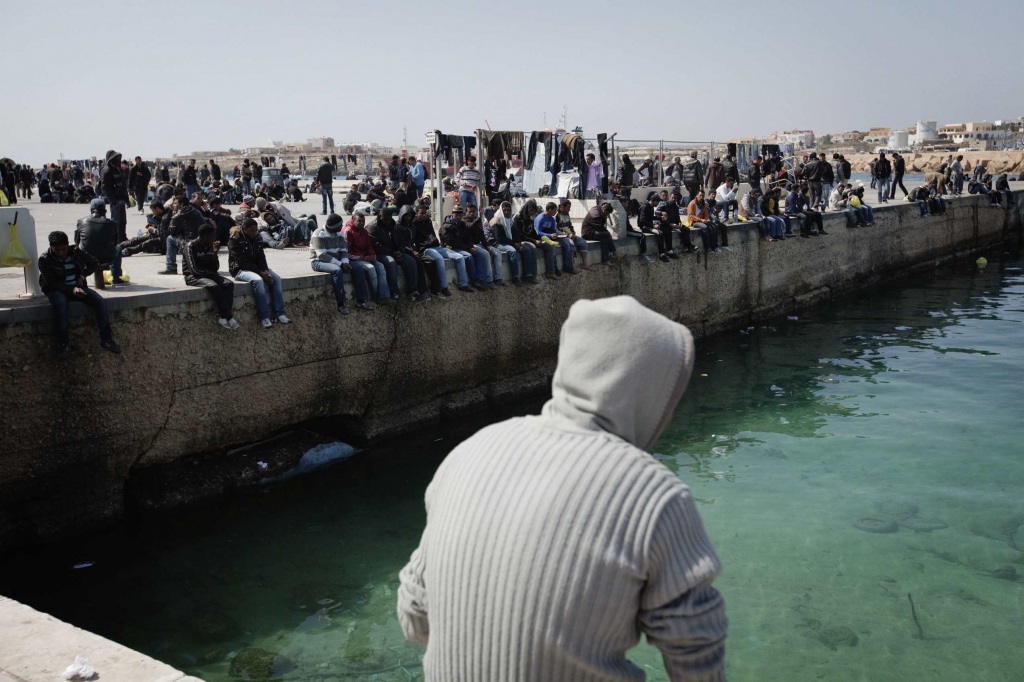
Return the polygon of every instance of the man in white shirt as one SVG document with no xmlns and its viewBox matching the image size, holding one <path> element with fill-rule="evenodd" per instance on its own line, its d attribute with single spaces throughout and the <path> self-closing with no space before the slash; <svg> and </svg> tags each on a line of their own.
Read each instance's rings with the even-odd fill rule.
<svg viewBox="0 0 1024 682">
<path fill-rule="evenodd" d="M 732 209 L 733 213 L 733 220 L 737 218 L 738 205 L 737 196 L 733 186 L 734 184 L 733 179 L 727 179 L 724 184 L 719 185 L 715 193 L 716 211 L 722 216 L 721 220 L 724 224 L 729 222 L 729 210 Z"/>
<path fill-rule="evenodd" d="M 596 160 L 594 153 L 588 153 L 586 157 L 588 169 L 586 181 L 586 190 L 584 196 L 588 198 L 596 198 L 601 191 L 601 182 L 604 176 L 602 163 Z"/>
</svg>

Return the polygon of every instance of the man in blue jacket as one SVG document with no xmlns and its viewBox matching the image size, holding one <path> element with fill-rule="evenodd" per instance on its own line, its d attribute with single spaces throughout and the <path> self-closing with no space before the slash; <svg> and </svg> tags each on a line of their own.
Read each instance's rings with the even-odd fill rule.
<svg viewBox="0 0 1024 682">
<path fill-rule="evenodd" d="M 421 162 L 413 156 L 408 157 L 409 171 L 409 177 L 415 190 L 417 198 L 421 197 L 423 193 L 425 182 L 425 168 Z"/>
</svg>

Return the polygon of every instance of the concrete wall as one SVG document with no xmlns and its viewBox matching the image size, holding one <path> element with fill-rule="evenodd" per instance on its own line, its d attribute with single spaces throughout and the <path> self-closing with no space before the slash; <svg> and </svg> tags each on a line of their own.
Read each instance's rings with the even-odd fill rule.
<svg viewBox="0 0 1024 682">
<path fill-rule="evenodd" d="M 686 325 L 699 337 L 794 309 L 909 271 L 963 255 L 1020 233 L 1019 209 L 991 209 L 983 197 L 953 201 L 946 217 L 918 218 L 918 208 L 904 203 L 875 210 L 877 226 L 848 230 L 841 215 L 826 216 L 828 236 L 771 243 L 759 241 L 755 225 L 741 224 L 730 227 L 731 253 L 690 255 L 667 264 L 642 265 L 636 257 L 624 257 L 612 267 L 520 289 L 513 288 L 386 308 L 339 317 L 322 275 L 288 280 L 285 293 L 293 325 L 266 331 L 226 331 L 216 324 L 212 306 L 201 291 L 163 292 L 112 312 L 114 333 L 124 352 L 118 357 L 99 351 L 92 321 L 80 316 L 72 330 L 72 341 L 81 351 L 69 361 L 52 359 L 46 308 L 0 323 L 0 433 L 4 434 L 0 469 L 0 553 L 18 543 L 71 532 L 116 518 L 123 513 L 123 485 L 134 470 L 253 441 L 285 426 L 320 416 L 337 419 L 371 439 L 543 388 L 556 357 L 559 328 L 574 300 L 625 294 Z M 625 240 L 622 250 L 635 254 L 635 241 Z M 189 500 L 189 490 L 181 489 L 180 500 Z M 252 306 L 246 296 L 235 305 Z"/>
</svg>

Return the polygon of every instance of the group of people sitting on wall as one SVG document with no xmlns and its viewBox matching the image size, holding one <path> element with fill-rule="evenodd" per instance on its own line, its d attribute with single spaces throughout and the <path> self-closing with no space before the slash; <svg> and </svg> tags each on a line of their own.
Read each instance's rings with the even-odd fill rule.
<svg viewBox="0 0 1024 682">
<path fill-rule="evenodd" d="M 148 184 L 151 178 L 138 156 L 124 174 L 120 155 L 111 150 L 102 176 L 107 198 L 97 197 L 90 201 L 90 215 L 77 222 L 73 247 L 62 231 L 50 234 L 50 249 L 39 258 L 41 284 L 55 311 L 58 346 L 67 354 L 67 304 L 80 301 L 95 309 L 104 349 L 120 352 L 111 338 L 104 299 L 85 284 L 92 274 L 96 289 L 105 289 L 107 269 L 111 286 L 122 285 L 122 260 L 138 252 L 163 254 L 165 275 L 177 275 L 179 253 L 186 285 L 205 288 L 217 304 L 219 325 L 231 330 L 240 327 L 232 312 L 234 280 L 251 285 L 259 323 L 264 329 L 291 323 L 284 306 L 281 278 L 268 266 L 264 249 L 306 248 L 314 271 L 330 274 L 339 314 L 349 315 L 344 282 L 351 279 L 357 310 L 372 311 L 374 304 L 390 305 L 401 298 L 398 271 L 404 274 L 405 295 L 413 302 L 452 297 L 445 261 L 455 265 L 455 288 L 466 294 L 505 286 L 502 255 L 508 256 L 511 285 L 538 284 L 538 250 L 545 263 L 544 277 L 554 279 L 592 269 L 590 246 L 598 248 L 600 265 L 609 265 L 619 256 L 609 224 L 613 204 L 600 202 L 588 211 L 577 234 L 570 215 L 572 201 L 526 200 L 517 212 L 510 201 L 495 196 L 481 212 L 477 205 L 478 175 L 470 162 L 456 174 L 459 202 L 437 230 L 431 217 L 431 196 L 409 179 L 414 159 L 399 163 L 406 171 L 396 185 L 377 183 L 364 195 L 354 186 L 342 201 L 348 220 L 333 211 L 333 189 L 323 203 L 332 209 L 321 226 L 316 215 L 294 215 L 275 194 L 256 190 L 241 195 L 238 210 L 232 214 L 215 182 L 224 182 L 214 161 L 208 177 L 190 165 L 177 183 L 159 179 L 154 190 Z M 648 193 L 643 204 L 631 199 L 632 184 L 612 183 L 612 191 L 637 219 L 635 227 L 627 218 L 626 234 L 639 240 L 640 261 L 649 264 L 648 237 L 652 237 L 661 261 L 667 262 L 698 250 L 691 236 L 695 230 L 706 253 L 730 252 L 728 224 L 755 221 L 764 242 L 824 235 L 823 212 L 843 212 L 849 228 L 874 225 L 873 209 L 864 200 L 865 186 L 846 183 L 849 170 L 840 156 L 835 167 L 811 154 L 790 183 L 780 184 L 788 175 L 776 168 L 762 187 L 761 158 L 754 159 L 745 177 L 751 189 L 738 200 L 737 186 L 740 176 L 732 157 L 722 163 L 716 158 L 705 170 L 693 154 L 686 164 L 677 158 L 667 173 L 675 186 Z M 944 175 L 934 172 L 908 194 L 925 217 L 946 213 Z M 129 190 L 140 200 L 150 197 L 146 227 L 135 237 L 127 238 L 123 211 Z M 968 191 L 988 194 L 995 205 L 1011 196 L 1004 175 L 995 181 L 978 169 Z M 227 246 L 229 279 L 219 274 L 218 250 Z M 641 173 L 635 170 L 617 178 L 634 182 Z M 833 189 L 829 180 L 841 178 Z"/>
</svg>

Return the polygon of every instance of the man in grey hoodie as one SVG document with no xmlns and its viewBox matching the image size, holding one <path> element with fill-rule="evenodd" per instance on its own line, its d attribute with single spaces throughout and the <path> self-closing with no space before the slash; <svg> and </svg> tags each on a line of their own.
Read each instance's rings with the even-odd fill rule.
<svg viewBox="0 0 1024 682">
<path fill-rule="evenodd" d="M 643 679 L 644 672 L 625 658 L 642 634 L 660 650 L 670 679 L 708 682 L 724 680 L 724 642 L 727 630 L 723 598 L 711 584 L 721 569 L 687 485 L 646 452 L 668 426 L 692 372 L 694 348 L 690 331 L 625 296 L 574 303 L 563 326 L 552 395 L 539 416 L 515 418 L 485 428 L 453 450 L 439 468 L 426 493 L 427 523 L 419 546 L 400 575 L 397 613 L 406 638 L 428 645 L 423 662 L 426 681 L 583 680 L 622 681 Z"/>
</svg>

